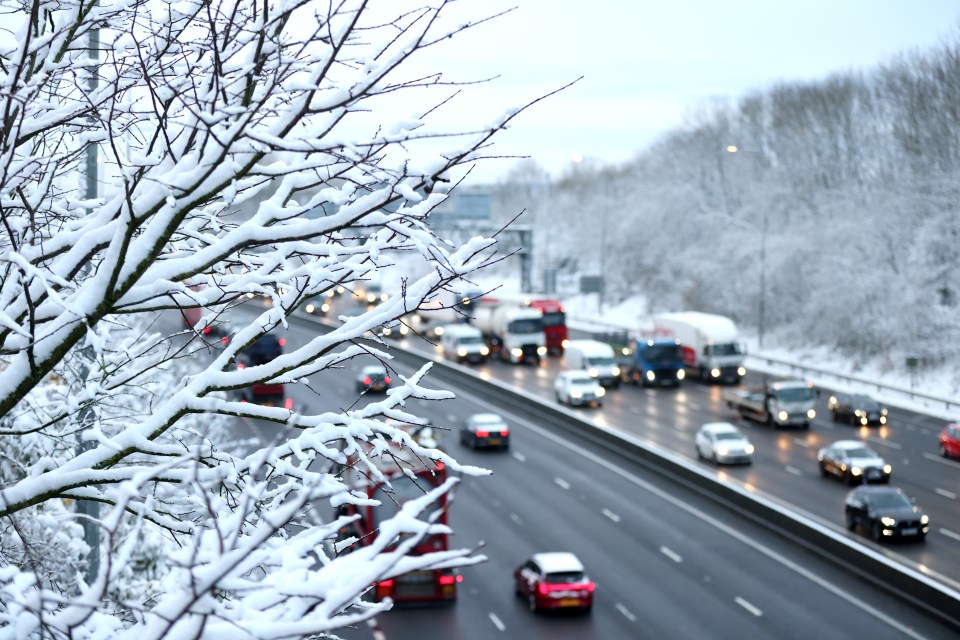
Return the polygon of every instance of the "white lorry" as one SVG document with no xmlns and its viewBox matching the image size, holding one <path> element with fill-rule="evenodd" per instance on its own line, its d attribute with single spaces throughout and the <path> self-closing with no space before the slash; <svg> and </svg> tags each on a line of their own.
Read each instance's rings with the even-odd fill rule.
<svg viewBox="0 0 960 640">
<path fill-rule="evenodd" d="M 565 365 L 568 370 L 584 370 L 602 385 L 615 387 L 619 385 L 621 372 L 612 346 L 597 340 L 582 339 L 569 341 L 564 354 Z"/>
<path fill-rule="evenodd" d="M 481 304 L 475 310 L 471 323 L 482 332 L 491 354 L 513 363 L 530 362 L 539 363 L 547 354 L 546 340 L 542 315 L 539 310 L 510 303 L 496 304 Z"/>
<path fill-rule="evenodd" d="M 660 335 L 672 336 L 680 340 L 683 353 L 684 365 L 688 373 L 705 381 L 721 381 L 736 384 L 747 374 L 744 365 L 744 351 L 739 341 L 737 329 L 733 320 L 724 316 L 699 312 L 658 313 L 653 316 L 654 332 Z"/>
<path fill-rule="evenodd" d="M 816 416 L 815 405 L 817 392 L 811 383 L 801 380 L 783 380 L 781 381 L 769 381 L 762 385 L 746 389 L 731 390 L 724 396 L 728 406 L 734 409 L 744 418 L 762 422 L 774 427 L 787 426 L 801 426 L 807 429 Z"/>
</svg>

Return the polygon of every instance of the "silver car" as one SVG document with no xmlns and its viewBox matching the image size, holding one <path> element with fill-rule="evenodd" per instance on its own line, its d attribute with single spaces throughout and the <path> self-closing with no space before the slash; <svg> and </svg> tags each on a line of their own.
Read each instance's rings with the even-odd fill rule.
<svg viewBox="0 0 960 640">
<path fill-rule="evenodd" d="M 558 402 L 568 404 L 572 406 L 602 406 L 605 390 L 603 386 L 585 370 L 568 370 L 560 373 L 555 382 L 554 386 L 555 396 Z"/>
<path fill-rule="evenodd" d="M 735 425 L 724 422 L 705 423 L 698 431 L 695 438 L 695 444 L 698 457 L 718 463 L 731 464 L 750 464 L 755 449 L 751 442 L 743 435 Z"/>
<path fill-rule="evenodd" d="M 821 475 L 825 477 L 832 475 L 852 485 L 860 483 L 889 483 L 892 472 L 892 467 L 881 456 L 858 440 L 841 440 L 819 450 L 818 457 Z"/>
</svg>

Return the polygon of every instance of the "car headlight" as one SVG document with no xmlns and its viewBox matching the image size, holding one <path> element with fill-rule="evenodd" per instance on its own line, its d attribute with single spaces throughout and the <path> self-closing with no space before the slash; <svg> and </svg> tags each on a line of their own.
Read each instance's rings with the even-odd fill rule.
<svg viewBox="0 0 960 640">
<path fill-rule="evenodd" d="M 744 448 L 745 453 L 749 455 L 753 454 L 755 449 L 753 445 L 751 444 L 747 444 Z"/>
<path fill-rule="evenodd" d="M 888 410 L 887 408 L 883 408 L 881 411 L 881 415 L 883 416 L 887 416 L 888 414 Z"/>
<path fill-rule="evenodd" d="M 441 326 L 437 326 L 439 327 L 435 327 L 433 331 L 436 336 L 441 336 L 443 335 L 445 331 L 443 327 Z"/>
<path fill-rule="evenodd" d="M 374 294 L 368 294 L 367 296 L 367 300 L 369 303 L 373 303 L 377 301 L 377 296 Z"/>
<path fill-rule="evenodd" d="M 591 377 L 596 378 L 598 375 L 598 370 L 595 368 L 590 368 L 589 370 L 588 368 L 588 373 Z"/>
<path fill-rule="evenodd" d="M 328 303 L 323 303 L 321 306 L 321 312 L 326 313 L 329 311 L 330 307 Z"/>
<path fill-rule="evenodd" d="M 862 426 L 866 426 L 868 424 L 869 420 L 865 417 L 861 417 L 860 420 L 860 422 Z"/>
<path fill-rule="evenodd" d="M 746 375 L 746 371 L 745 367 L 741 366 L 739 367 L 738 368 L 738 375 L 742 377 Z"/>
<path fill-rule="evenodd" d="M 646 378 L 650 381 L 654 381 L 656 376 L 654 372 L 652 371 L 647 371 L 646 374 Z"/>
<path fill-rule="evenodd" d="M 480 350 L 481 355 L 486 356 L 489 354 L 489 350 L 487 346 L 482 346 L 481 345 Z"/>
<path fill-rule="evenodd" d="M 925 514 L 921 516 L 920 521 L 922 525 L 927 525 L 929 522 L 929 517 Z"/>
<path fill-rule="evenodd" d="M 467 356 L 467 349 L 463 347 L 461 347 L 457 349 L 458 356 L 463 357 Z"/>
<path fill-rule="evenodd" d="M 399 333 L 404 336 L 408 334 L 409 332 L 409 328 L 405 325 L 401 325 L 399 329 Z"/>
<path fill-rule="evenodd" d="M 548 350 L 546 346 L 540 346 L 537 348 L 537 352 L 539 356 L 543 356 L 547 354 Z"/>
<path fill-rule="evenodd" d="M 881 425 L 885 425 L 887 422 L 887 418 L 885 415 L 881 415 L 880 419 L 879 420 Z"/>
<path fill-rule="evenodd" d="M 782 421 L 786 421 L 788 419 L 789 415 L 785 410 L 780 410 L 777 415 L 778 415 L 778 419 Z"/>
<path fill-rule="evenodd" d="M 682 380 L 685 379 L 685 372 L 683 369 L 679 369 L 681 370 L 678 370 L 676 376 L 678 380 Z"/>
<path fill-rule="evenodd" d="M 815 419 L 816 415 L 816 411 L 813 409 L 809 409 L 806 414 L 808 418 L 808 419 L 812 420 Z"/>
<path fill-rule="evenodd" d="M 883 472 L 888 475 L 892 473 L 892 466 L 888 464 L 885 464 L 883 468 Z"/>
<path fill-rule="evenodd" d="M 611 372 L 612 375 L 616 377 L 620 375 L 622 370 L 618 367 L 614 367 Z"/>
<path fill-rule="evenodd" d="M 511 350 L 511 355 L 519 359 L 523 356 L 523 350 L 520 348 L 514 348 L 512 349 Z"/>
<path fill-rule="evenodd" d="M 728 453 L 728 449 L 725 447 L 720 446 L 722 447 L 718 447 L 716 451 L 718 455 L 722 456 L 726 456 Z"/>
<path fill-rule="evenodd" d="M 896 519 L 886 516 L 880 517 L 880 522 L 887 527 L 892 527 L 896 525 Z"/>
<path fill-rule="evenodd" d="M 854 466 L 855 467 L 852 467 L 850 471 L 853 476 L 858 476 L 862 474 L 862 469 L 858 467 Z"/>
<path fill-rule="evenodd" d="M 860 417 L 861 417 L 863 413 L 861 410 L 857 409 L 856 409 L 854 413 L 855 413 L 855 416 Z"/>
<path fill-rule="evenodd" d="M 306 312 L 312 314 L 313 314 L 315 310 L 315 306 L 312 304 L 308 304 L 305 308 Z"/>
<path fill-rule="evenodd" d="M 582 397 L 582 393 L 580 390 L 574 389 L 570 391 L 570 396 L 573 398 L 578 398 Z"/>
<path fill-rule="evenodd" d="M 605 389 L 601 386 L 599 386 L 595 392 L 597 397 L 603 397 L 605 394 Z"/>
<path fill-rule="evenodd" d="M 564 339 L 561 344 L 562 348 L 564 349 L 568 348 L 569 342 L 569 340 L 568 339 Z"/>
<path fill-rule="evenodd" d="M 717 368 L 713 368 L 710 373 L 713 378 L 717 378 L 720 377 L 721 371 Z"/>
</svg>

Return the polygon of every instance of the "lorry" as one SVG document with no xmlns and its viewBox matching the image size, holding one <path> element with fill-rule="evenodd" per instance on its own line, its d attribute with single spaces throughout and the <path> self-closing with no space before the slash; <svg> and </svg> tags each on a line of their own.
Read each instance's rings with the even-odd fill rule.
<svg viewBox="0 0 960 640">
<path fill-rule="evenodd" d="M 746 374 L 744 363 L 744 352 L 739 342 L 737 328 L 733 320 L 724 316 L 699 312 L 672 312 L 653 315 L 654 334 L 673 337 L 680 340 L 686 372 L 704 381 L 719 381 L 738 384 Z"/>
<path fill-rule="evenodd" d="M 621 373 L 613 347 L 606 343 L 595 340 L 582 339 L 569 341 L 564 356 L 565 365 L 568 370 L 584 370 L 602 385 L 615 387 L 619 385 Z"/>
<path fill-rule="evenodd" d="M 448 471 L 443 462 L 425 458 L 404 446 L 392 443 L 386 451 L 375 452 L 374 446 L 357 443 L 365 449 L 364 460 L 375 467 L 376 473 L 363 467 L 358 454 L 347 456 L 346 462 L 337 469 L 343 481 L 355 495 L 366 497 L 368 503 L 361 505 L 346 503 L 337 508 L 335 516 L 355 518 L 337 532 L 337 547 L 347 553 L 369 546 L 375 542 L 382 523 L 397 514 L 404 503 L 445 484 L 448 478 Z M 371 592 L 372 598 L 378 602 L 390 597 L 395 603 L 421 603 L 454 604 L 457 598 L 457 586 L 463 578 L 454 568 L 420 570 L 376 581 Z M 448 550 L 448 533 L 438 532 L 423 536 L 408 553 L 412 556 L 421 556 L 433 553 L 442 553 Z M 448 493 L 443 493 L 423 512 L 424 516 L 435 514 L 434 524 L 445 531 L 448 521 L 448 511 L 453 497 Z M 396 550 L 396 545 L 391 545 L 386 551 Z M 369 504 L 376 500 L 380 504 Z"/>
<path fill-rule="evenodd" d="M 744 418 L 761 422 L 773 427 L 790 426 L 800 426 L 807 429 L 816 416 L 815 405 L 816 392 L 811 383 L 802 380 L 788 379 L 777 381 L 768 381 L 761 385 L 742 389 L 731 390 L 725 396 L 728 407 L 734 409 Z"/>
<path fill-rule="evenodd" d="M 547 349 L 549 354 L 563 355 L 569 341 L 569 334 L 566 322 L 565 310 L 560 300 L 543 295 L 524 293 L 514 293 L 510 294 L 496 292 L 479 297 L 478 305 L 496 305 L 510 303 L 539 310 L 542 316 Z"/>
<path fill-rule="evenodd" d="M 507 303 L 494 304 L 483 300 L 475 310 L 471 323 L 482 332 L 491 356 L 498 355 L 501 359 L 512 363 L 539 362 L 547 353 L 546 340 L 541 312 L 533 308 Z"/>
<path fill-rule="evenodd" d="M 625 381 L 646 386 L 660 385 L 665 386 L 679 386 L 685 377 L 685 366 L 683 350 L 679 339 L 665 336 L 651 336 L 634 340 L 628 356 L 629 360 L 621 366 L 621 375 Z"/>
</svg>

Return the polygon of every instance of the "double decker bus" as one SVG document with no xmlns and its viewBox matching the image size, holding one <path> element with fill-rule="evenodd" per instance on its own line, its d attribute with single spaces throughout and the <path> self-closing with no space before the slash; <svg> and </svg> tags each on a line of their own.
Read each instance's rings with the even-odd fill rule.
<svg viewBox="0 0 960 640">
<path fill-rule="evenodd" d="M 380 480 L 355 464 L 356 458 L 350 458 L 342 470 L 342 479 L 351 489 L 381 503 L 377 506 L 345 504 L 339 508 L 338 515 L 359 515 L 358 519 L 339 532 L 338 542 L 355 536 L 354 548 L 371 545 L 376 539 L 381 523 L 396 514 L 405 501 L 421 497 L 447 481 L 447 469 L 442 462 L 421 458 L 406 448 L 391 446 L 389 452 L 367 457 L 384 477 Z M 382 580 L 374 585 L 371 596 L 378 602 L 389 597 L 397 604 L 418 603 L 453 604 L 457 598 L 457 585 L 463 578 L 456 570 L 447 568 L 421 570 Z M 445 532 L 422 537 L 410 554 L 421 555 L 448 550 L 448 537 Z M 440 511 L 436 524 L 447 525 L 448 511 L 452 498 L 447 491 L 425 509 L 424 514 Z"/>
</svg>

